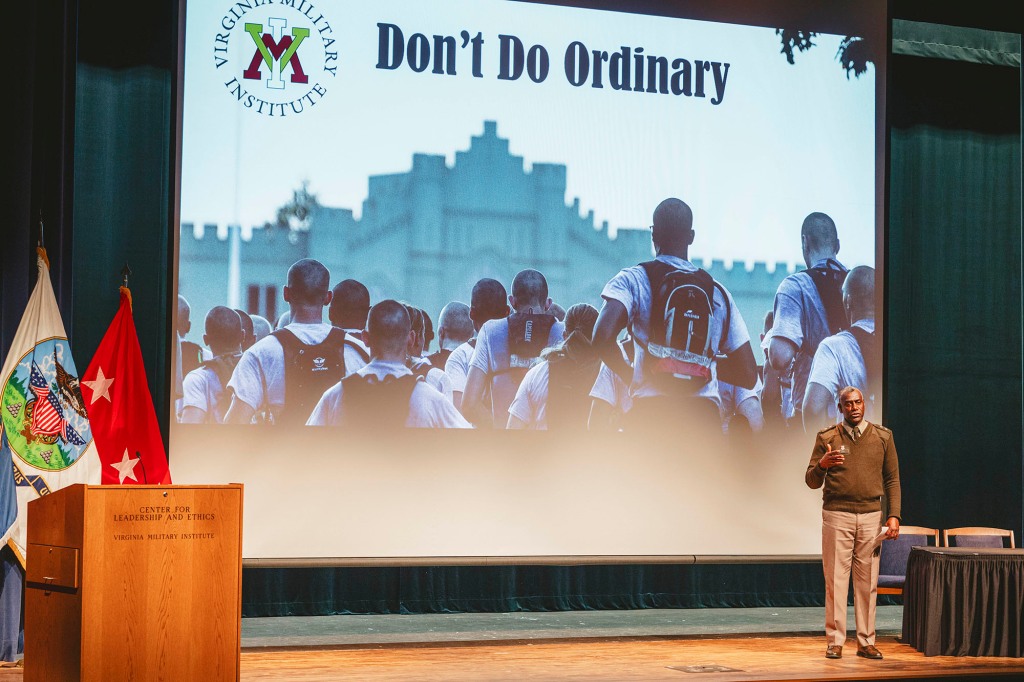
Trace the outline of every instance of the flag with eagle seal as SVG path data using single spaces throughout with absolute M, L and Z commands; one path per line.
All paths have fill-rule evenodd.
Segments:
M 10 544 L 24 566 L 28 502 L 74 483 L 100 484 L 100 462 L 93 439 L 76 368 L 52 287 L 45 249 L 37 250 L 38 278 L 0 374 L 0 465 L 10 462 L 13 468 L 14 501 L 11 497 L 6 476 L 0 490 L 0 528 L 3 532 L 0 542 Z

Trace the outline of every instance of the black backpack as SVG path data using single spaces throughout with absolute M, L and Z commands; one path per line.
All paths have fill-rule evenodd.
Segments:
M 810 268 L 805 271 L 810 277 L 814 284 L 825 311 L 830 335 L 834 335 L 849 328 L 842 297 L 842 287 L 847 273 L 839 267 L 833 267 L 840 265 L 830 258 L 825 265 Z M 807 348 L 808 352 L 813 353 L 814 348 Z
M 391 429 L 404 427 L 409 414 L 410 401 L 416 384 L 424 379 L 420 376 L 408 375 L 400 377 L 390 375 L 380 379 L 373 375 L 361 376 L 356 372 L 342 380 L 342 416 L 341 425 L 351 428 Z
M 325 339 L 320 344 L 306 345 L 290 330 L 285 328 L 271 332 L 284 348 L 285 370 L 285 402 L 282 410 L 273 416 L 275 423 L 301 425 L 305 423 L 325 391 L 344 377 L 346 373 L 344 356 L 345 332 L 337 328 L 332 328 Z
M 851 326 L 848 331 L 852 334 L 859 348 L 865 365 L 867 385 L 862 391 L 866 402 L 876 400 L 881 396 L 881 369 L 880 354 L 877 347 L 876 336 L 874 332 L 869 332 L 861 327 Z
M 451 354 L 451 349 L 441 349 L 436 352 L 427 356 L 425 358 L 433 367 L 444 370 L 448 358 Z
M 720 289 L 727 304 L 722 333 L 729 329 L 729 294 L 702 268 L 692 272 L 680 270 L 669 264 L 656 260 L 641 263 L 650 283 L 652 295 L 652 303 L 648 339 L 645 349 L 650 356 L 651 366 L 655 372 L 672 375 L 678 378 L 707 383 L 711 377 L 711 367 L 719 350 L 711 344 L 714 325 L 714 289 Z M 636 338 L 631 328 L 630 334 Z
M 551 330 L 557 320 L 551 313 L 515 313 L 506 318 L 509 332 L 509 366 L 495 371 L 491 375 L 510 374 L 517 383 L 521 381 L 525 374 L 537 361 L 548 342 Z
M 231 376 L 241 357 L 242 352 L 219 355 L 203 363 L 199 366 L 207 368 L 215 373 L 221 384 L 221 391 L 217 400 L 217 411 L 223 417 L 227 412 L 230 405 L 233 393 L 228 387 Z M 213 415 L 208 413 L 208 418 L 213 422 Z

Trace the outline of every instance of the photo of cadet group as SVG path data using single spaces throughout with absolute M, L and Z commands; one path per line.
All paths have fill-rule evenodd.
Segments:
M 627 263 L 600 291 L 602 306 L 553 299 L 543 271 L 524 268 L 509 283 L 481 277 L 466 295 L 436 311 L 423 310 L 410 301 L 371 300 L 368 288 L 354 279 L 341 279 L 316 259 L 302 258 L 289 267 L 283 291 L 288 310 L 275 321 L 225 306 L 212 307 L 202 320 L 193 320 L 188 300 L 179 295 L 177 322 L 181 376 L 176 407 L 179 424 L 258 424 L 388 428 L 403 427 L 618 431 L 692 428 L 732 434 L 755 433 L 767 429 L 812 433 L 837 421 L 838 391 L 852 385 L 864 393 L 868 420 L 879 419 L 881 349 L 874 334 L 875 270 L 867 265 L 847 269 L 839 259 L 840 242 L 836 225 L 827 213 L 810 213 L 798 228 L 805 268 L 783 279 L 765 316 L 762 335 L 753 340 L 729 290 L 687 259 L 696 234 L 690 205 L 672 197 L 655 207 L 650 230 L 656 258 L 639 264 Z M 202 345 L 185 339 L 194 324 L 202 324 Z M 755 363 L 754 342 L 764 351 L 764 366 Z

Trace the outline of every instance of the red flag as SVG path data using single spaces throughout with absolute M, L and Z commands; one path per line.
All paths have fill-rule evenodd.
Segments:
M 164 446 L 160 433 L 146 377 L 132 313 L 130 290 L 120 287 L 120 306 L 81 381 L 94 438 L 102 465 L 102 484 L 170 484 L 171 480 Z

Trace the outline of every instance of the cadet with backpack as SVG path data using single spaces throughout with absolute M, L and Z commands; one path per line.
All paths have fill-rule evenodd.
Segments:
M 876 421 L 882 420 L 877 404 L 881 396 L 881 349 L 875 334 L 875 270 L 867 266 L 857 266 L 848 273 L 843 286 L 843 301 L 848 323 L 848 329 L 822 340 L 814 357 L 808 376 L 803 415 L 805 430 L 810 432 L 835 423 L 838 418 L 838 393 L 844 386 L 856 387 L 863 394 L 865 418 Z
M 456 347 L 445 361 L 444 369 L 452 384 L 454 405 L 461 410 L 462 400 L 465 390 L 469 372 L 469 365 L 476 347 L 476 336 L 483 324 L 491 320 L 503 319 L 509 315 L 506 289 L 499 281 L 489 278 L 481 278 L 474 286 L 471 293 L 471 304 L 468 312 L 472 330 L 469 339 Z M 490 398 L 485 386 L 484 395 L 480 400 L 481 410 L 490 411 Z
M 345 332 L 322 321 L 324 309 L 331 302 L 330 275 L 326 267 L 314 259 L 303 259 L 290 266 L 283 295 L 290 308 L 290 322 L 245 351 L 233 373 L 229 386 L 234 393 L 225 421 L 229 423 L 247 424 L 255 422 L 303 425 L 323 393 L 347 374 L 363 366 L 364 362 L 349 344 L 345 344 Z
M 421 378 L 438 391 L 448 400 L 452 402 L 453 395 L 452 382 L 442 368 L 435 367 L 431 362 L 422 356 L 425 343 L 426 316 L 423 310 L 406 304 L 406 309 L 411 321 L 412 332 L 407 349 L 407 364 L 417 378 Z
M 590 410 L 590 392 L 595 382 L 601 363 L 591 344 L 591 339 L 598 312 L 594 307 L 582 302 L 569 308 L 564 320 L 563 343 L 542 353 L 542 361 L 529 370 L 520 384 L 515 397 L 509 408 L 508 429 L 561 430 L 582 431 L 586 429 Z
M 409 312 L 406 306 L 394 300 L 384 300 L 371 308 L 363 340 L 371 350 L 371 362 L 343 379 L 324 393 L 307 421 L 308 425 L 333 426 L 367 430 L 377 433 L 400 427 L 469 428 L 468 424 L 448 399 L 411 371 L 405 362 L 413 334 Z
M 813 212 L 805 218 L 801 227 L 801 241 L 802 253 L 807 269 L 790 275 L 780 283 L 774 300 L 772 328 L 762 340 L 768 366 L 779 375 L 782 383 L 791 386 L 791 413 L 783 415 L 789 424 L 802 428 L 802 408 L 811 362 L 821 340 L 845 329 L 848 324 L 843 307 L 841 288 L 848 269 L 836 259 L 840 246 L 835 222 L 825 213 Z M 780 404 L 781 399 L 761 397 L 764 404 Z
M 564 326 L 548 311 L 551 305 L 546 279 L 539 271 L 528 269 L 520 272 L 515 276 L 509 301 L 514 312 L 507 318 L 486 322 L 480 329 L 471 362 L 461 409 L 464 416 L 479 426 L 491 423 L 494 428 L 505 429 L 509 416 L 508 409 L 524 376 L 531 367 L 538 362 L 542 351 L 561 342 Z M 490 389 L 491 403 L 490 415 L 482 407 L 486 389 Z
M 694 237 L 691 208 L 678 199 L 670 198 L 660 203 L 653 215 L 652 237 L 657 259 L 624 269 L 608 282 L 601 294 L 605 301 L 594 331 L 594 343 L 606 365 L 629 383 L 633 404 L 625 423 L 625 430 L 677 429 L 689 424 L 720 432 L 718 379 L 747 388 L 754 388 L 757 379 L 755 363 L 746 326 L 729 292 L 706 272 L 686 260 Z M 632 368 L 625 362 L 615 341 L 627 325 L 635 344 L 635 358 Z
M 186 375 L 183 384 L 182 410 L 179 421 L 183 423 L 204 423 L 213 424 L 222 423 L 231 401 L 231 393 L 226 387 L 241 356 L 241 346 L 244 334 L 239 317 L 235 311 L 225 306 L 216 306 L 210 310 L 205 319 L 205 334 L 203 339 L 214 356 Z

